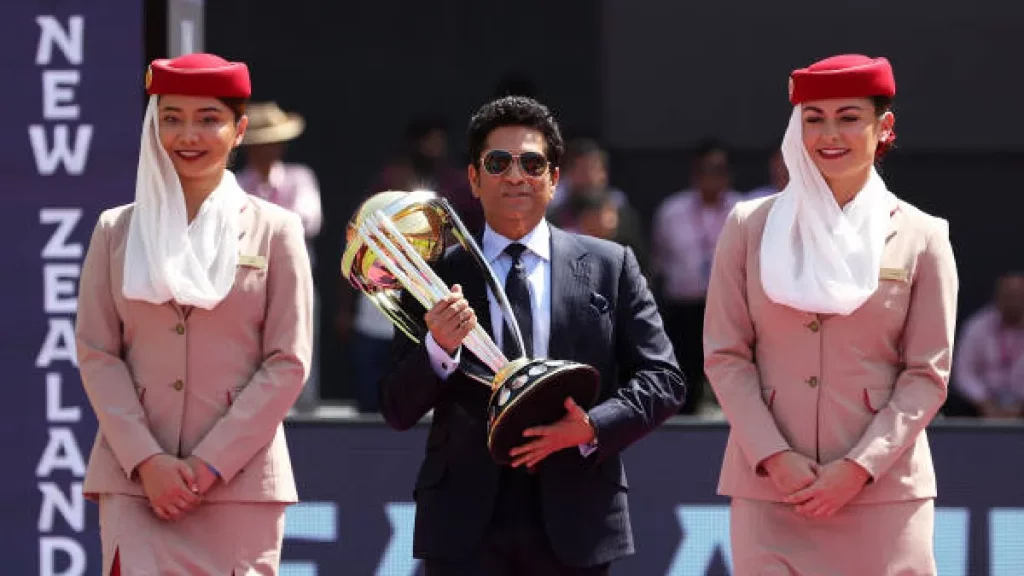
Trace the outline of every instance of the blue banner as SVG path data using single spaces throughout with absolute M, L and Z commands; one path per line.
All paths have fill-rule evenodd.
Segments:
M 0 240 L 7 256 L 0 296 L 7 306 L 0 341 L 6 395 L 0 405 L 6 459 L 0 494 L 0 538 L 2 542 L 4 575 L 75 576 L 101 573 L 96 507 L 83 500 L 81 485 L 97 425 L 79 380 L 74 349 L 74 324 L 80 268 L 94 224 L 101 209 L 132 201 L 143 101 L 142 1 L 110 0 L 103 2 L 40 2 L 13 0 L 0 5 L 4 31 L 0 36 L 0 54 L 4 54 L 4 110 L 0 127 L 0 166 L 4 203 Z
M 426 426 L 400 433 L 380 425 L 291 422 L 286 430 L 303 503 L 288 510 L 282 576 L 333 576 L 338 575 L 413 576 L 422 574 L 420 563 L 411 557 L 415 505 L 412 500 L 412 488 L 424 449 Z M 613 565 L 613 576 L 730 576 L 728 500 L 714 494 L 728 430 L 725 425 L 691 425 L 669 424 L 628 449 L 625 454 L 631 514 L 638 554 Z M 940 494 L 936 502 L 935 550 L 940 576 L 1021 576 L 1024 572 L 1024 492 L 1019 481 L 1024 475 L 1024 461 L 1017 457 L 1024 442 L 1024 426 L 992 428 L 937 424 L 929 430 Z

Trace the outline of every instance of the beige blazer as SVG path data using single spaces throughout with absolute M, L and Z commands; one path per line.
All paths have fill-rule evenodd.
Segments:
M 94 500 L 98 493 L 143 494 L 134 470 L 145 459 L 160 452 L 182 457 L 194 454 L 214 466 L 224 479 L 206 497 L 212 501 L 296 502 L 297 495 L 282 422 L 303 387 L 311 364 L 313 282 L 299 217 L 267 202 L 251 197 L 241 212 L 240 261 L 234 286 L 225 299 L 212 310 L 180 307 L 173 302 L 159 305 L 124 298 L 121 291 L 126 238 L 133 209 L 132 204 L 104 211 L 96 225 L 81 273 L 76 330 L 78 362 L 85 390 L 100 424 L 90 458 L 83 489 Z
M 894 204 L 881 266 L 879 287 L 873 296 L 850 316 L 816 315 L 773 303 L 764 294 L 760 280 L 760 244 L 767 216 L 776 196 L 739 203 L 731 214 L 717 245 L 708 295 L 704 331 L 705 369 L 731 427 L 719 483 L 720 495 L 778 502 L 782 498 L 759 465 L 769 456 L 789 448 L 822 464 L 848 457 L 871 473 L 871 481 L 854 502 L 883 502 L 935 497 L 936 482 L 925 429 L 945 400 L 951 361 L 958 286 L 957 273 L 946 221 L 930 216 L 901 200 Z

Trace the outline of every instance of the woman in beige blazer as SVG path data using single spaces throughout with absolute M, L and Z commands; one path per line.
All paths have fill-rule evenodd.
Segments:
M 936 483 L 925 428 L 945 400 L 952 351 L 958 280 L 946 222 L 928 215 L 890 193 L 874 168 L 874 160 L 892 144 L 894 117 L 890 109 L 896 87 L 889 61 L 856 55 L 832 57 L 791 74 L 790 95 L 794 108 L 781 150 L 792 180 L 780 194 L 739 204 L 731 214 L 718 243 L 707 302 L 704 337 L 706 371 L 731 427 L 718 492 L 731 498 L 732 562 L 737 576 L 772 574 L 876 576 L 936 574 L 932 545 Z
M 288 211 L 246 195 L 226 167 L 232 149 L 239 144 L 248 123 L 243 110 L 251 91 L 247 66 L 202 53 L 153 62 L 147 72 L 148 107 L 144 120 L 135 203 L 104 211 L 96 225 L 82 271 L 76 331 L 78 360 L 84 386 L 100 426 L 89 461 L 84 490 L 99 506 L 104 573 L 130 576 L 278 574 L 286 505 L 298 500 L 282 423 L 305 382 L 311 358 L 312 281 L 301 222 Z

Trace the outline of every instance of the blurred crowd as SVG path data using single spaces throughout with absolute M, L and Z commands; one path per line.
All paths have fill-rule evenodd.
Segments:
M 689 167 L 689 187 L 665 193 L 650 222 L 642 219 L 631 202 L 629 191 L 616 187 L 608 152 L 596 139 L 569 139 L 560 169 L 561 177 L 547 216 L 551 223 L 566 230 L 615 241 L 633 249 L 653 289 L 680 365 L 692 386 L 682 414 L 721 419 L 721 414 L 703 371 L 702 333 L 705 298 L 715 246 L 728 213 L 737 202 L 779 193 L 789 179 L 779 151 L 772 155 L 766 168 L 764 185 L 745 191 L 734 189 L 729 145 L 709 137 L 698 144 Z M 991 302 L 977 311 L 966 311 L 958 328 L 949 397 L 943 411 L 944 416 L 996 419 L 1024 419 L 1024 273 L 1010 271 L 994 280 Z M 244 166 L 238 181 L 250 193 L 298 212 L 302 219 L 311 248 L 323 224 L 316 174 L 308 166 L 285 159 L 287 142 L 302 135 L 303 118 L 272 103 L 254 103 L 249 109 L 250 123 L 243 146 Z M 313 373 L 295 409 L 311 412 L 320 404 L 319 358 L 339 351 L 325 350 L 319 343 L 322 330 L 333 329 L 348 354 L 352 376 L 348 388 L 358 413 L 377 413 L 377 380 L 387 364 L 394 328 L 388 319 L 365 297 L 343 281 L 337 294 L 317 294 L 317 346 Z M 443 118 L 423 117 L 412 120 L 406 127 L 397 153 L 383 164 L 361 197 L 386 190 L 431 189 L 447 199 L 471 230 L 482 230 L 483 216 L 479 203 L 472 196 L 464 167 L 450 149 L 451 128 Z M 332 320 L 320 319 L 319 302 L 324 297 L 337 298 L 338 312 Z M 342 251 L 346 239 L 338 238 Z

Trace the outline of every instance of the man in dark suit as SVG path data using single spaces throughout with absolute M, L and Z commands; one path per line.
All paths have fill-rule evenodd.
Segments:
M 512 450 L 512 466 L 496 466 L 488 452 L 486 440 L 488 389 L 455 369 L 465 361 L 461 343 L 478 320 L 510 359 L 518 356 L 501 311 L 469 253 L 459 247 L 449 251 L 434 268 L 452 288 L 452 293 L 423 315 L 430 333 L 419 346 L 396 333 L 392 370 L 381 380 L 381 410 L 389 425 L 404 431 L 434 410 L 423 463 L 415 483 L 416 515 L 414 555 L 425 560 L 426 576 L 527 575 L 608 575 L 611 561 L 634 552 L 621 452 L 679 410 L 686 388 L 654 301 L 631 250 L 610 242 L 567 233 L 548 225 L 543 217 L 559 177 L 558 164 L 564 148 L 559 129 L 546 107 L 527 97 L 510 96 L 486 104 L 470 119 L 468 180 L 483 209 L 487 225 L 480 241 L 486 259 L 503 285 L 522 334 L 527 356 L 569 360 L 591 365 L 601 373 L 599 402 L 587 412 L 567 399 L 565 416 L 556 422 L 525 431 L 526 443 Z

